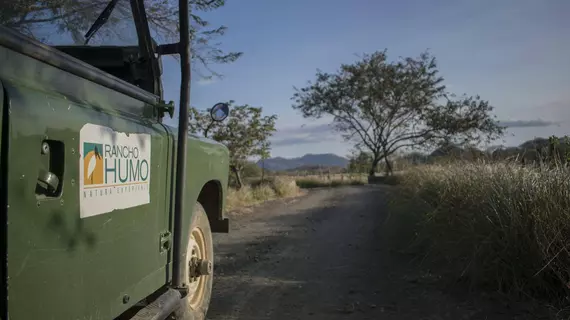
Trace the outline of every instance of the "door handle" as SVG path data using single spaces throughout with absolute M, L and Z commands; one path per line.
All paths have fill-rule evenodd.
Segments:
M 38 176 L 38 183 L 42 183 L 44 188 L 53 193 L 54 192 L 58 189 L 59 185 L 59 179 L 56 174 L 53 173 L 48 171 L 42 170 L 40 170 L 40 172 Z
M 52 140 L 44 140 L 41 145 L 40 158 L 40 164 L 41 166 L 37 178 L 36 195 L 46 197 L 59 197 L 62 192 L 62 186 L 65 163 L 65 149 L 62 141 Z

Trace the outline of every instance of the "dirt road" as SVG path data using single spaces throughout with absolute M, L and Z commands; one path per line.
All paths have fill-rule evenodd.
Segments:
M 294 200 L 273 202 L 256 208 L 251 212 L 232 215 L 231 234 L 215 236 L 216 259 L 215 264 L 216 276 L 208 319 L 216 320 L 251 319 L 308 319 L 323 320 L 346 319 L 531 319 L 543 318 L 519 306 L 506 305 L 503 300 L 480 294 L 466 293 L 458 289 L 442 288 L 436 275 L 427 274 L 404 257 L 392 251 L 386 238 L 383 223 L 387 215 L 388 186 L 359 186 L 313 190 L 306 195 Z

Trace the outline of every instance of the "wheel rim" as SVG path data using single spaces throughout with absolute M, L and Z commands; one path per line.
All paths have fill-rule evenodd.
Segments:
M 208 259 L 208 255 L 206 247 L 206 243 L 204 235 L 201 229 L 197 227 L 192 230 L 189 241 L 188 248 L 186 266 L 187 270 L 186 275 L 186 280 L 188 284 L 188 303 L 192 309 L 196 309 L 201 303 L 204 297 L 205 286 L 208 275 L 203 275 L 198 277 L 195 280 L 190 278 L 190 264 L 193 258 L 200 260 L 203 259 Z

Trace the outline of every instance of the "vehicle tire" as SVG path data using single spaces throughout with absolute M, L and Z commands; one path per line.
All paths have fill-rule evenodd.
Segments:
M 174 319 L 185 320 L 205 320 L 211 297 L 213 278 L 213 262 L 214 260 L 212 234 L 208 218 L 204 209 L 200 203 L 196 202 L 194 206 L 194 210 L 187 241 L 187 247 L 186 260 L 183 272 L 183 277 L 185 285 L 189 288 L 188 294 L 185 298 L 181 300 L 180 306 L 173 315 Z M 197 281 L 190 282 L 189 275 L 189 262 L 192 257 L 205 258 L 211 262 L 209 275 L 199 277 Z

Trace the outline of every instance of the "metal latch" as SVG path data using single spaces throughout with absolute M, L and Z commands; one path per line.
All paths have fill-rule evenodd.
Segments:
M 167 231 L 160 234 L 160 244 L 159 251 L 160 253 L 164 253 L 168 252 L 171 248 L 171 244 L 172 236 L 171 232 Z

